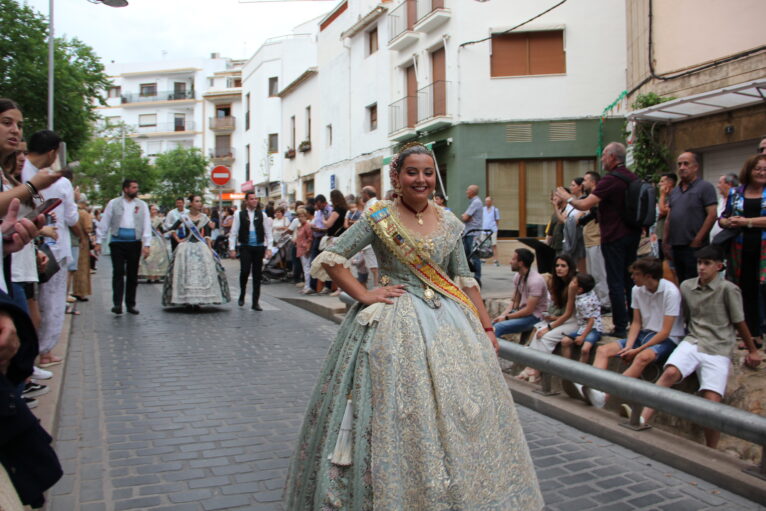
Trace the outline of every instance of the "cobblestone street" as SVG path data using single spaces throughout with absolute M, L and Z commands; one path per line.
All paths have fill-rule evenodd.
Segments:
M 336 325 L 269 295 L 270 286 L 263 286 L 262 312 L 238 306 L 237 263 L 225 261 L 235 303 L 195 311 L 160 308 L 161 284 L 140 284 L 138 302 L 139 316 L 111 314 L 111 269 L 106 258 L 102 258 L 90 302 L 79 305 L 80 315 L 74 319 L 63 384 L 55 446 L 64 467 L 65 477 L 49 492 L 49 511 L 117 511 L 131 509 L 159 511 L 278 510 L 289 459 L 307 400 Z M 663 510 L 755 510 L 763 507 L 664 465 L 521 407 L 521 416 L 549 510 L 632 509 Z

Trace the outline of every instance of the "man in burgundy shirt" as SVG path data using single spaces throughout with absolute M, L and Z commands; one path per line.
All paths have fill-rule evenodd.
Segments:
M 578 210 L 587 211 L 598 204 L 598 218 L 601 236 L 601 248 L 604 259 L 615 330 L 609 334 L 621 338 L 626 338 L 632 283 L 628 268 L 635 261 L 640 235 L 640 229 L 631 227 L 624 223 L 626 182 L 612 174 L 621 174 L 633 180 L 638 177 L 625 167 L 626 148 L 622 143 L 612 142 L 604 148 L 601 159 L 605 174 L 590 195 L 582 199 L 576 199 L 560 186 L 557 190 L 557 195 Z

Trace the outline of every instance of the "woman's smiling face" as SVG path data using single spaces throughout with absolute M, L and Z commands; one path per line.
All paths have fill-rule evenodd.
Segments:
M 21 113 L 18 109 L 10 109 L 0 113 L 0 153 L 7 155 L 17 150 L 22 141 L 23 131 L 23 117 Z

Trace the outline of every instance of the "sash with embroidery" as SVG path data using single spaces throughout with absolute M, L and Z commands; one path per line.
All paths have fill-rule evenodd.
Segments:
M 428 255 L 417 248 L 407 232 L 396 220 L 383 202 L 379 201 L 370 208 L 369 221 L 374 231 L 392 252 L 398 260 L 404 264 L 423 282 L 431 289 L 465 306 L 478 315 L 477 309 L 468 297 L 449 277 L 440 266 L 430 259 Z
M 203 243 L 211 252 L 216 260 L 220 261 L 220 256 L 216 252 L 216 251 L 211 249 L 204 238 L 199 231 L 196 226 L 187 215 L 182 215 L 181 220 L 184 225 L 195 238 L 197 241 Z

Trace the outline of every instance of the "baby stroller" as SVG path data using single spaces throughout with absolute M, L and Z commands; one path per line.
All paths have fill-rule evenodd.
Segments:
M 291 240 L 290 234 L 284 233 L 275 243 L 276 247 L 270 259 L 265 262 L 262 273 L 262 283 L 268 283 L 271 281 L 284 281 L 288 280 L 287 255 L 287 246 Z
M 226 258 L 229 256 L 228 249 L 228 237 L 224 235 L 220 235 L 213 241 L 213 250 L 217 253 L 220 258 Z
M 469 267 L 472 272 L 476 271 L 475 265 L 471 262 L 473 258 L 486 259 L 493 256 L 492 241 L 492 237 L 493 231 L 490 229 L 474 229 L 464 233 L 464 237 L 469 236 L 474 236 L 473 243 L 470 251 L 467 255 L 468 263 Z

